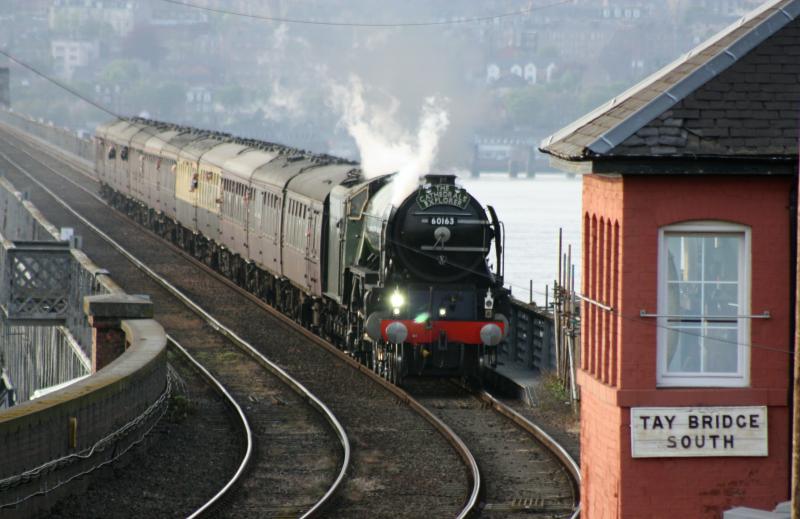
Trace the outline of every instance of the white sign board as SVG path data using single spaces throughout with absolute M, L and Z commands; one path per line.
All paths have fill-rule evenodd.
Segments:
M 631 449 L 633 458 L 669 457 L 768 456 L 767 406 L 753 406 L 751 407 L 693 407 L 671 408 L 663 407 L 641 408 L 631 408 Z

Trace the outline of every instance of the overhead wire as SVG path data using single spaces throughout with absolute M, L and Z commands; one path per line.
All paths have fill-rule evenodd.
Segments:
M 640 316 L 627 316 L 612 308 L 611 313 L 623 319 L 643 325 L 669 330 L 686 335 L 704 338 L 710 338 L 716 341 L 744 347 L 783 353 L 790 355 L 794 354 L 792 350 L 757 344 L 751 342 L 745 343 L 717 338 L 706 334 L 698 334 L 681 329 L 672 328 L 661 324 L 657 321 L 651 323 Z M 0 49 L 0 53 L 24 68 L 107 114 L 120 119 L 126 119 L 116 113 L 46 74 L 2 49 Z M 387 239 L 388 242 L 401 247 L 408 248 L 417 254 L 428 256 L 433 259 L 438 259 L 436 255 L 426 253 L 403 243 Z M 450 262 L 451 265 L 477 275 L 493 279 L 493 275 Z M 535 290 L 536 294 L 546 295 L 540 291 Z M 211 163 L 218 167 L 222 165 Z M 576 294 L 584 296 L 576 291 Z
M 514 11 L 482 16 L 467 17 L 444 20 L 434 20 L 414 22 L 397 22 L 391 23 L 369 22 L 341 22 L 284 17 L 253 14 L 226 9 L 205 6 L 182 0 L 159 0 L 167 3 L 214 13 L 277 23 L 339 27 L 370 28 L 393 28 L 416 27 L 427 27 L 476 23 L 526 15 L 537 11 L 571 3 L 574 0 L 562 0 L 553 3 L 537 6 L 532 6 Z

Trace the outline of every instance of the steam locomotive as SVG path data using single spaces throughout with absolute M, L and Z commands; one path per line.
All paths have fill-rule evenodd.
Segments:
M 107 202 L 371 367 L 376 372 L 398 384 L 408 375 L 480 377 L 484 366 L 496 363 L 496 351 L 506 332 L 509 295 L 502 282 L 502 226 L 491 206 L 487 210 L 449 175 L 428 174 L 412 193 L 396 204 L 400 182 L 396 173 L 366 179 L 356 163 L 264 142 L 137 118 L 115 120 L 96 128 L 96 171 Z M 492 271 L 487 260 L 493 243 L 497 269 Z

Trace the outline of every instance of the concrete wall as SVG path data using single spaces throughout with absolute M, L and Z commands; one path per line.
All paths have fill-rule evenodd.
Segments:
M 42 121 L 38 121 L 21 114 L 3 109 L 0 105 L 0 123 L 22 132 L 28 138 L 33 138 L 43 143 L 49 144 L 51 148 L 60 151 L 59 155 L 71 158 L 75 157 L 78 166 L 92 168 L 94 161 L 94 147 L 91 135 L 82 138 L 72 131 L 66 128 L 60 128 Z
M 6 107 L 10 107 L 10 73 L 8 67 L 0 67 L 0 108 Z
M 723 511 L 738 505 L 769 509 L 787 498 L 789 481 L 789 421 L 788 394 L 792 356 L 790 352 L 791 265 L 790 210 L 791 179 L 787 177 L 727 176 L 646 176 L 604 177 L 593 175 L 584 177 L 584 235 L 583 290 L 586 295 L 616 308 L 613 314 L 584 303 L 581 371 L 578 376 L 582 391 L 581 456 L 584 482 L 583 511 L 588 519 L 607 517 L 720 517 Z M 749 388 L 658 388 L 656 384 L 656 321 L 637 317 L 641 309 L 657 312 L 658 230 L 662 226 L 690 220 L 720 220 L 743 224 L 751 227 L 751 313 L 770 312 L 771 318 L 751 321 L 750 343 L 770 348 L 751 348 Z M 687 458 L 631 458 L 630 408 L 642 406 L 729 406 L 733 405 L 768 406 L 769 457 Z
M 73 477 L 113 458 L 135 442 L 139 441 L 161 415 L 167 404 L 165 400 L 117 442 L 85 459 L 69 456 L 87 452 L 100 440 L 141 416 L 165 391 L 167 384 L 166 355 L 166 338 L 163 328 L 154 320 L 130 320 L 122 323 L 129 347 L 125 353 L 108 366 L 91 377 L 57 392 L 0 413 L 0 508 L 47 489 L 51 489 L 45 495 L 28 499 L 16 507 L 0 509 L 0 517 L 29 517 L 46 510 L 58 500 L 83 485 L 85 481 L 69 481 Z M 58 459 L 64 459 L 64 463 L 47 469 L 25 481 L 14 477 Z

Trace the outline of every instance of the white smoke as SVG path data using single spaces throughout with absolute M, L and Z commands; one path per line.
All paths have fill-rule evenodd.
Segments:
M 286 23 L 282 23 L 274 30 L 273 34 L 272 49 L 278 52 L 283 52 L 286 48 L 288 36 L 289 29 Z
M 302 89 L 296 88 L 290 88 L 283 85 L 279 78 L 277 78 L 272 81 L 270 94 L 269 98 L 255 101 L 249 108 L 250 111 L 260 110 L 263 114 L 264 119 L 276 121 L 292 120 L 293 119 L 298 120 L 305 116 L 305 111 L 303 103 L 303 96 L 305 93 Z
M 430 168 L 436 157 L 439 140 L 449 124 L 448 114 L 441 105 L 442 101 L 434 97 L 425 98 L 416 134 L 412 134 L 402 128 L 397 122 L 398 101 L 392 97 L 382 106 L 378 104 L 368 104 L 365 100 L 365 88 L 359 78 L 352 76 L 348 85 L 336 84 L 332 86 L 331 104 L 342 113 L 340 123 L 355 140 L 360 153 L 362 169 L 367 178 L 394 172 L 398 173 L 394 186 L 393 204 L 397 205 L 417 187 L 419 178 L 430 172 Z

